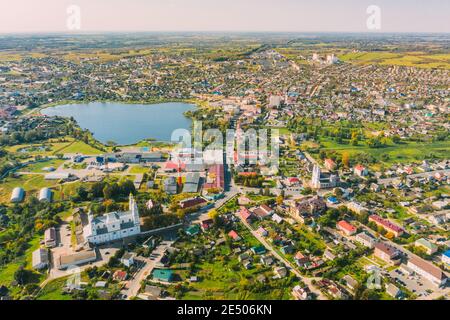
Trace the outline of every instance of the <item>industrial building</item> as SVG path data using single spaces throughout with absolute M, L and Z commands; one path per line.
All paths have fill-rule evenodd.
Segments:
M 25 193 L 23 188 L 17 187 L 12 191 L 10 202 L 17 203 L 23 201 Z
M 40 191 L 38 200 L 42 202 L 44 201 L 49 202 L 51 202 L 52 196 L 52 191 L 48 188 L 42 188 Z

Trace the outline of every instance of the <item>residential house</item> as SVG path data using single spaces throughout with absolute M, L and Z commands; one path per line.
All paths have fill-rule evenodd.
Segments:
M 276 267 L 274 268 L 274 272 L 276 276 L 276 277 L 281 278 L 279 279 L 286 277 L 288 273 L 287 269 L 285 268 L 287 267 Z
M 233 230 L 229 232 L 228 235 L 231 238 L 235 241 L 240 241 L 241 239 L 241 238 L 236 231 Z
M 274 262 L 274 260 L 272 256 L 270 255 L 264 255 L 260 257 L 260 263 L 266 266 L 272 265 Z
M 374 255 L 379 258 L 388 263 L 396 265 L 400 263 L 400 251 L 394 247 L 389 244 L 382 242 L 380 242 L 375 244 L 374 249 L 375 247 Z
M 358 164 L 360 165 L 355 166 L 354 169 L 354 174 L 358 176 L 363 177 L 368 175 L 368 171 L 367 168 L 362 165 Z
M 259 255 L 265 254 L 266 252 L 266 248 L 263 246 L 255 246 L 251 248 L 251 250 L 254 254 Z
M 41 270 L 48 267 L 49 265 L 49 256 L 48 251 L 47 249 L 39 248 L 32 253 L 32 268 L 36 270 Z
M 282 223 L 283 219 L 283 218 L 279 216 L 279 215 L 275 213 L 275 214 L 272 215 L 272 220 L 275 222 L 279 224 Z
M 353 293 L 358 286 L 360 284 L 354 278 L 349 275 L 345 275 L 343 278 L 344 281 L 347 287 L 348 287 Z
M 336 166 L 336 164 L 333 160 L 328 158 L 329 159 L 325 159 L 324 164 L 327 169 L 331 171 L 335 170 Z
M 294 258 L 294 259 L 296 263 L 299 267 L 305 267 L 310 263 L 310 259 L 302 253 L 300 252 L 301 251 L 297 252 Z
M 126 281 L 128 276 L 127 272 L 126 272 L 122 270 L 116 270 L 113 275 L 113 279 L 117 281 Z
M 371 215 L 368 220 L 374 222 L 377 226 L 381 226 L 383 228 L 387 231 L 391 233 L 396 237 L 398 237 L 404 234 L 404 229 L 397 225 L 386 219 L 384 219 L 377 215 Z
M 172 270 L 168 269 L 154 269 L 152 273 L 153 279 L 154 280 L 164 282 L 172 282 L 174 278 L 174 274 Z
M 442 254 L 442 256 L 441 261 L 448 266 L 450 266 L 450 250 L 448 250 Z
M 355 234 L 357 230 L 357 228 L 351 224 L 344 220 L 342 220 L 337 223 L 337 229 L 341 231 L 348 236 L 351 236 Z
M 273 210 L 269 207 L 266 205 L 261 205 L 261 206 L 254 210 L 253 212 L 258 219 L 262 220 L 267 218 L 273 214 Z
M 386 285 L 386 293 L 395 299 L 397 299 L 401 297 L 402 296 L 402 292 L 399 288 L 394 285 L 389 283 L 389 284 Z
M 425 239 L 422 238 L 415 241 L 415 247 L 418 247 L 424 249 L 427 254 L 430 255 L 431 255 L 438 251 L 438 247 L 434 244 Z
M 127 267 L 131 267 L 133 264 L 134 266 L 136 254 L 133 252 L 125 252 L 123 256 L 120 258 L 120 262 Z
M 371 236 L 363 231 L 355 236 L 355 240 L 359 243 L 369 248 L 373 248 L 376 242 L 376 239 L 375 239 Z
M 212 219 L 207 219 L 202 221 L 201 222 L 200 226 L 202 230 L 203 232 L 204 230 L 204 232 L 208 230 L 213 226 L 214 222 Z
M 292 292 L 292 296 L 297 300 L 309 300 L 311 299 L 309 287 L 304 287 L 304 288 L 299 285 L 297 285 L 293 288 Z
M 289 212 L 293 218 L 303 224 L 306 216 L 307 217 L 314 215 L 318 215 L 324 212 L 327 207 L 325 201 L 321 198 L 316 196 L 316 197 L 305 199 L 297 203 L 294 203 L 290 208 Z
M 259 227 L 256 232 L 262 236 L 264 237 L 268 236 L 268 231 L 262 227 Z
M 200 233 L 200 226 L 198 224 L 194 224 L 190 226 L 186 229 L 186 234 L 190 236 L 194 236 Z
M 242 206 L 240 209 L 239 214 L 242 219 L 248 223 L 251 223 L 253 219 L 253 214 L 246 208 Z
M 333 260 L 336 258 L 336 255 L 331 252 L 330 250 L 326 249 L 323 255 L 324 259 L 332 261 Z

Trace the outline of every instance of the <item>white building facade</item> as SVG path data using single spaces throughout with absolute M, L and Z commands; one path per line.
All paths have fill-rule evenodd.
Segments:
M 133 196 L 130 194 L 129 203 L 129 211 L 123 212 L 111 212 L 99 217 L 94 217 L 90 212 L 88 219 L 88 223 L 83 230 L 84 238 L 90 243 L 97 245 L 118 240 L 139 234 L 140 232 L 140 222 L 138 208 Z

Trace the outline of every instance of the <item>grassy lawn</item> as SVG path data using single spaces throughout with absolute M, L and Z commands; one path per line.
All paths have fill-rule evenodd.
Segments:
M 93 147 L 81 141 L 76 141 L 74 142 L 59 150 L 58 149 L 58 153 L 72 154 L 79 153 L 87 155 L 96 155 L 103 154 L 104 152 Z
M 67 277 L 62 278 L 56 279 L 46 284 L 46 286 L 42 289 L 37 298 L 37 300 L 72 300 L 71 296 L 62 294 L 62 290 L 61 289 L 65 286 L 67 279 Z
M 333 150 L 339 153 L 349 152 L 350 157 L 356 153 L 363 152 L 371 155 L 380 160 L 382 154 L 386 154 L 389 156 L 389 160 L 383 162 L 389 164 L 418 161 L 431 154 L 438 158 L 447 158 L 450 151 L 450 141 L 446 141 L 430 143 L 420 143 L 410 142 L 403 144 L 395 144 L 389 145 L 383 148 L 370 148 L 362 143 L 358 146 L 354 146 L 349 144 L 339 144 L 334 141 L 328 140 L 321 141 L 321 142 L 325 150 Z
M 43 156 L 51 156 L 58 152 L 56 151 L 64 148 L 71 143 L 71 141 L 63 142 L 58 142 L 55 140 L 50 140 L 44 143 L 38 144 L 24 144 L 8 147 L 5 149 L 9 152 L 15 153 L 26 154 L 34 156 L 38 155 Z
M 133 166 L 129 169 L 128 173 L 133 174 L 140 174 L 147 173 L 149 172 L 149 168 L 144 167 L 140 166 Z
M 26 192 L 25 197 L 35 194 L 42 188 L 47 187 L 52 187 L 56 185 L 56 181 L 45 181 L 43 175 L 22 175 L 17 178 L 5 178 L 0 185 L 0 202 L 9 202 L 12 190 L 16 187 L 22 187 Z
M 28 165 L 20 170 L 20 171 L 33 172 L 44 172 L 42 169 L 46 167 L 53 167 L 56 169 L 62 164 L 64 163 L 64 160 L 58 159 L 50 159 L 50 160 L 42 162 L 40 162 Z
M 65 137 L 63 142 L 53 139 L 47 141 L 43 143 L 37 144 L 24 144 L 7 147 L 6 150 L 9 152 L 15 153 L 26 154 L 32 156 L 40 155 L 41 156 L 53 156 L 59 153 L 80 153 L 90 155 L 96 155 L 104 153 L 104 152 L 93 147 L 81 141 L 75 140 L 70 137 Z
M 37 235 L 36 237 L 32 239 L 29 243 L 29 248 L 26 250 L 24 255 L 18 258 L 14 261 L 10 263 L 3 267 L 0 267 L 0 285 L 9 285 L 14 279 L 14 274 L 20 266 L 25 265 L 26 269 L 31 269 L 32 257 L 32 252 L 39 248 L 40 244 L 39 245 L 40 239 Z M 40 281 L 44 281 L 45 276 L 41 274 Z

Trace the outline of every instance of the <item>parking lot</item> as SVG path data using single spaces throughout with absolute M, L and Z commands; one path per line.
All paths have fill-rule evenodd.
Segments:
M 415 274 L 408 275 L 398 269 L 396 269 L 388 273 L 397 283 L 402 285 L 415 294 L 419 297 L 427 297 L 436 290 L 435 286 L 431 282 L 424 278 L 419 275 Z

